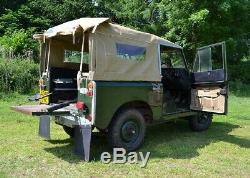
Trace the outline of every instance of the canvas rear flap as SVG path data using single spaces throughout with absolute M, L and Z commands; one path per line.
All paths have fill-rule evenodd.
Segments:
M 221 114 L 225 112 L 225 103 L 226 99 L 225 96 L 220 94 L 221 88 L 219 87 L 208 87 L 210 88 L 202 87 L 197 87 L 199 88 L 192 89 L 191 92 L 191 109 L 194 110 L 210 112 L 221 113 Z

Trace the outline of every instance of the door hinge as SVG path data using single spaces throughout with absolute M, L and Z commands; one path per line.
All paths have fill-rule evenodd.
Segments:
M 227 90 L 225 89 L 221 89 L 220 92 L 216 93 L 219 95 L 227 95 Z

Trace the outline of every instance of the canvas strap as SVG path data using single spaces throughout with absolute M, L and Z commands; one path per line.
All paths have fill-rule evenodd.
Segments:
M 50 54 L 51 44 L 51 40 L 49 40 L 49 45 L 48 54 L 48 58 L 47 65 L 46 72 L 48 72 L 50 60 Z
M 82 68 L 84 55 L 83 53 L 84 51 L 84 30 L 83 32 L 83 36 L 82 43 L 81 56 L 80 68 L 80 72 L 82 72 Z

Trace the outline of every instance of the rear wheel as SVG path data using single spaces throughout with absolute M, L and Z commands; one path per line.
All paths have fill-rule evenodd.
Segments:
M 145 121 L 142 113 L 139 111 L 135 109 L 128 109 L 121 112 L 114 117 L 108 129 L 108 140 L 110 145 L 114 148 L 123 148 L 127 150 L 128 151 L 132 151 L 138 149 L 141 145 L 143 143 L 146 130 Z
M 73 128 L 67 126 L 63 126 L 64 131 L 72 138 L 74 137 L 74 128 Z
M 190 120 L 189 118 L 189 125 L 191 129 L 191 130 L 196 131 L 202 131 L 207 130 L 210 126 L 212 122 L 212 115 L 211 113 L 207 113 L 201 112 L 202 113 L 198 113 L 195 117 L 194 115 Z

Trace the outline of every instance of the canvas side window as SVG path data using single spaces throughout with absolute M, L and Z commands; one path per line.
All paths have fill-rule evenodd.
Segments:
M 65 50 L 64 53 L 64 62 L 73 63 L 80 63 L 81 61 L 81 53 L 82 52 L 78 51 Z M 88 64 L 89 64 L 89 53 L 85 52 L 84 51 L 84 56 L 83 63 Z
M 145 59 L 146 52 L 146 48 L 144 47 L 135 46 L 126 44 L 118 43 L 116 43 L 116 50 L 118 58 L 123 60 L 140 61 L 144 61 Z

